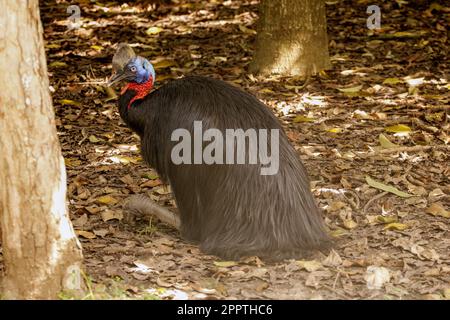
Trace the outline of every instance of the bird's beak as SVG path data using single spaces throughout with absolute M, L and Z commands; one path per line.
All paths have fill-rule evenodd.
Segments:
M 128 74 L 126 72 L 120 71 L 112 75 L 107 84 L 108 88 L 109 87 L 118 82 L 127 78 Z

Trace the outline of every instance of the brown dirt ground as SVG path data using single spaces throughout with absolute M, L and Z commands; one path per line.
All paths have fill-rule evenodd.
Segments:
M 41 1 L 41 13 L 44 25 L 50 77 L 60 139 L 67 166 L 71 217 L 82 242 L 86 267 L 93 298 L 292 299 L 450 299 L 449 178 L 449 120 L 448 47 L 447 31 L 450 9 L 442 4 L 432 7 L 424 1 L 399 6 L 395 1 L 382 1 L 382 31 L 369 31 L 365 26 L 368 1 L 340 1 L 327 5 L 328 31 L 333 69 L 314 77 L 306 88 L 300 88 L 304 80 L 284 77 L 254 78 L 246 70 L 252 56 L 258 1 L 242 0 L 186 1 L 168 4 L 153 5 L 143 1 L 127 5 L 116 1 L 100 2 L 80 1 L 82 28 L 67 31 L 66 1 Z M 239 262 L 224 262 L 215 257 L 202 254 L 197 247 L 183 242 L 176 231 L 160 223 L 141 221 L 134 226 L 121 222 L 123 201 L 132 193 L 146 193 L 163 205 L 173 206 L 173 200 L 169 191 L 140 159 L 138 138 L 120 120 L 114 100 L 110 100 L 101 84 L 111 72 L 111 60 L 116 42 L 136 43 L 136 51 L 150 59 L 156 66 L 158 86 L 184 74 L 201 74 L 233 82 L 256 95 L 271 107 L 282 122 L 310 173 L 314 193 L 326 216 L 326 222 L 338 245 L 331 254 L 319 254 L 312 260 L 266 264 L 255 257 Z M 368 186 L 366 176 L 413 195 L 406 198 Z M 398 146 L 380 148 L 380 133 Z M 385 128 L 403 123 L 407 128 L 396 133 Z M 380 289 L 367 289 L 374 279 L 384 282 Z M 338 89 L 363 86 L 346 93 Z

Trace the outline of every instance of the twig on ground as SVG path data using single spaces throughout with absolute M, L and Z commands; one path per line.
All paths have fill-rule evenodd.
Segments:
M 367 213 L 367 210 L 370 204 L 376 200 L 379 199 L 390 192 L 388 192 L 384 191 L 386 192 L 383 192 L 379 194 L 378 194 L 369 200 L 364 207 L 363 211 L 364 215 Z

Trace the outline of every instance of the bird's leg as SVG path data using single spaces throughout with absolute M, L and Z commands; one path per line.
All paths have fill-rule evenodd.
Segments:
M 129 197 L 127 202 L 124 206 L 124 209 L 128 214 L 129 221 L 137 216 L 144 216 L 151 215 L 156 217 L 163 222 L 179 230 L 180 230 L 180 220 L 177 214 L 174 213 L 165 208 L 160 206 L 153 201 L 148 197 L 144 195 L 134 195 Z

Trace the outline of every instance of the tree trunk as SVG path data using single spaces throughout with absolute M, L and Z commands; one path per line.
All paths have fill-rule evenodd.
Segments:
M 292 76 L 308 76 L 330 67 L 325 10 L 325 4 L 323 0 L 262 0 L 260 7 L 260 17 L 258 30 L 255 56 L 250 68 L 251 72 L 264 75 L 271 74 L 276 74 Z
M 1 1 L 0 27 L 3 31 L 0 35 L 0 80 L 1 86 L 0 101 L 0 216 L 5 273 L 2 296 L 9 299 L 54 299 L 63 290 L 75 290 L 80 289 L 81 248 L 68 216 L 66 201 L 66 182 L 65 167 L 58 141 L 50 96 L 41 25 L 37 0 L 28 1 Z

